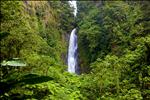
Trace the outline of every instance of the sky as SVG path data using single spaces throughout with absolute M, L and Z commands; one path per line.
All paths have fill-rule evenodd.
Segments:
M 71 1 L 68 2 L 72 5 L 71 6 L 75 7 L 74 8 L 74 13 L 73 11 L 75 17 L 77 13 L 77 5 L 75 0 Z

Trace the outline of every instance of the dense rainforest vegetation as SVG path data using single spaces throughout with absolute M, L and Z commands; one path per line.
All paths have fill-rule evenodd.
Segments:
M 150 100 L 150 16 L 150 1 L 128 1 L 124 0 L 122 1 L 77 1 L 78 14 L 75 18 L 73 14 L 73 8 L 69 5 L 68 1 L 1 1 L 1 10 L 0 14 L 1 18 L 0 39 L 0 60 L 1 64 L 0 69 L 0 99 L 3 100 L 33 99 L 42 100 Z M 79 57 L 80 75 L 67 72 L 67 68 L 66 63 L 69 35 L 71 31 L 76 26 L 78 30 L 78 49 Z

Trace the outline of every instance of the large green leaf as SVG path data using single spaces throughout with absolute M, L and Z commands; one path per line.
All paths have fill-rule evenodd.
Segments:
M 4 60 L 1 64 L 3 66 L 26 66 L 27 64 L 23 62 L 23 61 L 18 58 L 15 58 L 15 59 L 7 61 Z

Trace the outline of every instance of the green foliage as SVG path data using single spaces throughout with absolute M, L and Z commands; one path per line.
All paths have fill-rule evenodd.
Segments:
M 80 27 L 79 34 L 79 48 L 81 48 L 80 52 L 81 58 L 82 61 L 84 58 L 82 59 L 83 55 L 86 59 L 84 59 L 90 63 L 94 61 L 99 57 L 103 57 L 111 51 L 113 53 L 117 55 L 121 55 L 125 52 L 120 52 L 124 49 L 122 48 L 128 47 L 128 45 L 132 36 L 136 35 L 137 33 L 143 29 L 142 25 L 135 25 L 136 21 L 141 18 L 141 13 L 138 6 L 137 8 L 137 6 L 133 8 L 133 7 L 125 3 L 120 1 L 115 1 L 117 2 L 110 2 L 112 3 L 106 2 L 104 3 L 106 4 L 99 8 L 96 7 L 96 5 L 91 8 L 87 9 L 90 11 L 88 13 L 83 20 L 79 22 L 79 29 Z M 84 50 L 85 46 L 87 49 Z M 82 10 L 81 8 L 81 12 L 82 14 Z M 86 57 L 84 56 L 87 55 Z
M 1 86 L 0 91 L 0 99 L 34 99 L 45 98 L 50 99 L 49 96 L 53 99 L 61 99 L 65 94 L 64 98 L 79 98 L 80 91 L 76 89 L 76 91 L 68 90 L 69 87 L 63 88 L 58 82 L 63 82 L 66 84 L 61 78 L 66 67 L 64 64 L 65 55 L 62 59 L 62 55 L 66 54 L 67 48 L 66 42 L 65 38 L 68 33 L 73 27 L 72 23 L 73 21 L 73 15 L 70 9 L 68 2 L 57 1 L 59 2 L 53 2 L 54 5 L 58 5 L 58 8 L 56 8 L 47 1 L 1 1 L 1 17 L 2 15 L 0 34 L 1 38 L 0 49 L 1 49 L 0 54 L 1 62 L 5 60 L 8 61 L 14 58 L 18 58 L 26 63 L 26 66 L 22 67 L 18 66 L 17 67 L 12 65 L 10 66 L 6 66 L 0 67 L 0 80 L 1 78 L 0 84 Z M 46 98 L 44 93 L 50 93 Z M 51 81 L 49 80 L 55 79 L 56 80 Z M 36 75 L 31 75 L 34 73 Z
M 149 94 L 147 90 L 149 89 L 148 85 L 149 75 L 149 67 L 150 62 L 149 57 L 150 48 L 149 43 L 149 35 L 147 29 L 148 24 L 147 16 L 149 7 L 145 6 L 148 2 L 112 1 L 96 1 L 98 2 L 90 1 L 82 1 L 78 3 L 79 12 L 78 15 L 78 22 L 79 30 L 78 34 L 79 40 L 79 52 L 81 71 L 84 72 L 89 72 L 89 74 L 85 76 L 85 83 L 88 82 L 88 85 L 84 84 L 83 93 L 87 98 L 93 99 L 97 98 L 99 100 L 124 100 L 128 99 L 134 100 L 149 99 Z M 93 94 L 92 96 L 89 94 Z M 142 10 L 145 9 L 145 11 Z
M 125 99 L 130 100 L 142 100 L 143 99 L 140 91 L 135 89 L 133 89 L 129 90 L 126 94 L 126 95 L 118 97 L 120 98 L 119 99 L 123 100 L 127 100 Z
M 68 1 L 1 1 L 1 10 L 0 14 L 1 16 L 0 41 L 1 39 L 0 47 L 1 51 L 0 52 L 1 65 L 0 70 L 0 99 L 4 100 L 15 99 L 13 100 L 22 99 L 60 100 L 150 100 L 150 82 L 150 47 L 149 22 L 149 1 L 77 1 L 78 13 L 76 18 L 73 17 L 73 8 L 70 7 Z M 82 74 L 80 75 L 73 74 L 66 72 L 67 66 L 64 65 L 67 52 L 67 35 L 77 23 L 78 28 L 79 62 Z M 15 58 L 19 58 L 19 62 L 12 60 Z M 26 63 L 22 66 L 21 66 L 22 62 Z

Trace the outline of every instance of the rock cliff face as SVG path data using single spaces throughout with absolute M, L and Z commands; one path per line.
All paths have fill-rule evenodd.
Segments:
M 47 55 L 53 58 L 57 61 L 63 63 L 65 63 L 65 58 L 67 51 L 68 39 L 67 37 L 70 32 L 73 28 L 74 17 L 72 11 L 73 13 L 73 9 L 72 9 L 67 1 L 55 1 L 57 2 L 51 1 L 18 1 L 13 2 L 9 1 L 4 1 L 2 2 L 1 13 L 2 18 L 1 21 L 1 31 L 2 35 L 6 36 L 5 32 L 11 34 L 9 35 L 4 38 L 2 38 L 1 51 L 1 60 L 8 59 L 10 59 L 14 57 L 20 57 L 24 59 L 25 59 L 29 58 L 27 56 L 29 52 L 26 54 L 25 50 L 26 51 L 32 51 L 29 53 L 37 53 L 40 55 Z M 9 41 L 18 41 L 17 42 L 17 46 L 15 42 L 14 43 Z M 15 37 L 20 39 L 19 41 L 15 40 Z M 44 42 L 43 43 L 42 45 L 40 41 Z M 12 46 L 10 48 L 10 43 Z

